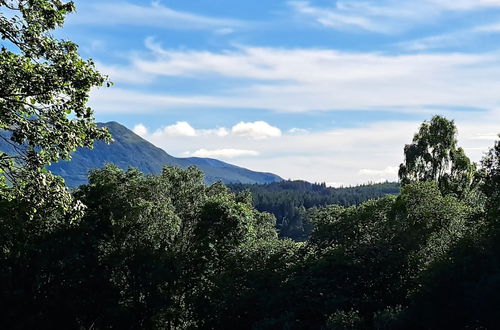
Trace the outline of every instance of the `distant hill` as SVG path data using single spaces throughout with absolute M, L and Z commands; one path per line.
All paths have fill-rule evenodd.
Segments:
M 334 188 L 328 187 L 324 184 L 315 184 L 304 181 L 289 181 L 284 181 L 265 184 L 230 184 L 229 187 L 235 192 L 241 192 L 247 190 L 251 192 L 253 199 L 253 203 L 256 209 L 274 214 L 277 220 L 277 226 L 282 237 L 288 237 L 298 240 L 303 240 L 307 239 L 311 228 L 308 222 L 308 218 L 310 211 L 318 207 L 334 204 L 345 206 L 356 205 L 368 200 L 381 197 L 390 194 L 397 195 L 400 191 L 400 187 L 398 183 L 392 182 L 358 185 L 360 186 Z
M 98 123 L 100 127 L 107 127 L 115 141 L 109 145 L 101 141 L 95 142 L 94 149 L 80 148 L 72 154 L 72 161 L 62 161 L 48 167 L 52 172 L 63 177 L 69 187 L 75 187 L 87 182 L 87 174 L 89 170 L 102 167 L 107 163 L 113 163 L 122 168 L 134 167 L 148 174 L 160 173 L 164 166 L 169 165 L 185 168 L 191 165 L 195 165 L 205 173 L 205 179 L 208 184 L 217 181 L 221 181 L 225 183 L 268 183 L 282 181 L 280 177 L 274 174 L 253 171 L 217 160 L 206 158 L 176 158 L 137 135 L 132 131 L 116 122 Z M 0 139 L 0 150 L 11 152 L 11 147 Z

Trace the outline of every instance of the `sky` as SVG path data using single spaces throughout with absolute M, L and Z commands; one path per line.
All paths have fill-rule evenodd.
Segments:
M 272 172 L 286 179 L 301 179 L 336 186 L 397 179 L 397 169 L 403 158 L 403 145 L 410 143 L 421 122 L 438 114 L 454 120 L 459 130 L 459 143 L 474 161 L 479 161 L 500 133 L 500 0 L 319 0 L 315 1 L 257 0 L 173 0 L 151 1 L 123 0 L 76 0 L 77 12 L 68 17 L 64 28 L 56 32 L 57 37 L 70 39 L 78 43 L 83 58 L 92 58 L 101 72 L 108 75 L 115 86 L 93 90 L 90 103 L 99 122 L 118 121 L 175 157 L 201 156 L 215 158 L 254 170 Z

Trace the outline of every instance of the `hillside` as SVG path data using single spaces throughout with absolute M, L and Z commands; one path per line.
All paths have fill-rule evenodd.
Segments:
M 221 181 L 225 183 L 242 183 L 246 184 L 278 182 L 283 179 L 272 173 L 256 172 L 217 160 L 206 158 L 176 158 L 137 135 L 130 130 L 116 122 L 109 122 L 104 124 L 100 123 L 100 127 L 107 127 L 115 141 L 109 145 L 101 141 L 95 142 L 94 149 L 80 148 L 72 154 L 72 161 L 61 161 L 48 167 L 52 172 L 61 176 L 65 179 L 67 186 L 74 187 L 86 183 L 88 171 L 95 168 L 100 168 L 107 163 L 113 163 L 123 169 L 134 167 L 147 174 L 160 173 L 163 167 L 169 165 L 185 168 L 194 165 L 201 169 L 205 174 L 206 183 Z M 0 140 L 0 151 L 12 152 L 12 148 L 4 141 Z
M 368 184 L 350 187 L 342 187 L 338 188 L 328 187 L 324 184 L 316 184 L 303 181 L 292 181 L 291 180 L 264 184 L 232 184 L 228 186 L 235 192 L 241 192 L 247 190 L 251 192 L 253 199 L 253 205 L 258 211 L 272 213 L 276 218 L 277 222 L 277 226 L 282 237 L 288 237 L 298 240 L 305 240 L 309 234 L 310 226 L 308 219 L 310 211 L 318 207 L 335 204 L 345 206 L 357 205 L 365 201 L 387 195 L 397 195 L 401 191 L 398 183 L 389 182 L 373 184 Z

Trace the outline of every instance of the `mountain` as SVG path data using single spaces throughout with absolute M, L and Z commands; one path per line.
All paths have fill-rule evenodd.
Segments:
M 164 166 L 169 165 L 185 168 L 191 165 L 195 165 L 205 173 L 205 179 L 208 184 L 219 180 L 225 183 L 269 183 L 283 181 L 280 177 L 274 174 L 253 171 L 217 160 L 206 158 L 176 158 L 137 135 L 130 130 L 116 122 L 98 123 L 100 127 L 106 126 L 115 141 L 109 145 L 101 141 L 95 142 L 94 149 L 80 148 L 72 155 L 72 161 L 61 161 L 48 167 L 52 172 L 65 178 L 67 185 L 73 187 L 83 184 L 87 182 L 87 174 L 90 169 L 103 167 L 104 163 L 113 163 L 122 168 L 135 167 L 147 174 L 160 173 Z

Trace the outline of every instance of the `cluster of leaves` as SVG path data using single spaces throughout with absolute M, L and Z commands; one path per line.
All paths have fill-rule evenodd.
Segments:
M 320 184 L 314 184 L 304 181 L 283 181 L 267 184 L 232 184 L 228 185 L 234 192 L 241 192 L 247 190 L 251 192 L 253 199 L 253 204 L 256 209 L 262 212 L 268 212 L 272 214 L 276 217 L 280 237 L 286 237 L 298 241 L 306 241 L 309 235 L 312 227 L 309 221 L 310 214 L 317 208 L 333 204 L 344 206 L 350 206 L 357 205 L 365 201 L 391 194 L 396 196 L 400 191 L 400 187 L 398 183 L 389 182 L 337 188 L 327 187 L 324 183 Z
M 457 146 L 457 129 L 453 122 L 441 116 L 434 116 L 431 120 L 422 124 L 418 133 L 416 133 L 413 139 L 413 143 L 406 145 L 404 149 L 405 159 L 404 163 L 400 165 L 399 174 L 402 185 L 416 181 L 435 181 L 438 185 L 443 193 L 452 193 L 458 196 L 463 197 L 465 193 L 469 192 L 476 172 L 476 166 L 465 154 L 463 149 Z
M 86 105 L 91 87 L 103 85 L 107 79 L 97 72 L 92 61 L 83 59 L 78 55 L 77 47 L 73 42 L 55 39 L 49 32 L 55 28 L 63 24 L 65 15 L 73 11 L 75 5 L 71 2 L 65 3 L 58 0 L 1 0 L 0 5 L 0 73 L 2 80 L 0 87 L 0 139 L 10 147 L 10 152 L 0 152 L 0 198 L 7 199 L 15 198 L 25 200 L 26 210 L 33 218 L 37 213 L 53 208 L 62 210 L 67 213 L 76 212 L 74 216 L 81 215 L 81 205 L 75 202 L 67 191 L 63 181 L 45 170 L 45 166 L 61 159 L 69 159 L 71 153 L 79 146 L 91 147 L 94 139 L 109 139 L 107 132 L 96 127 L 92 110 Z

